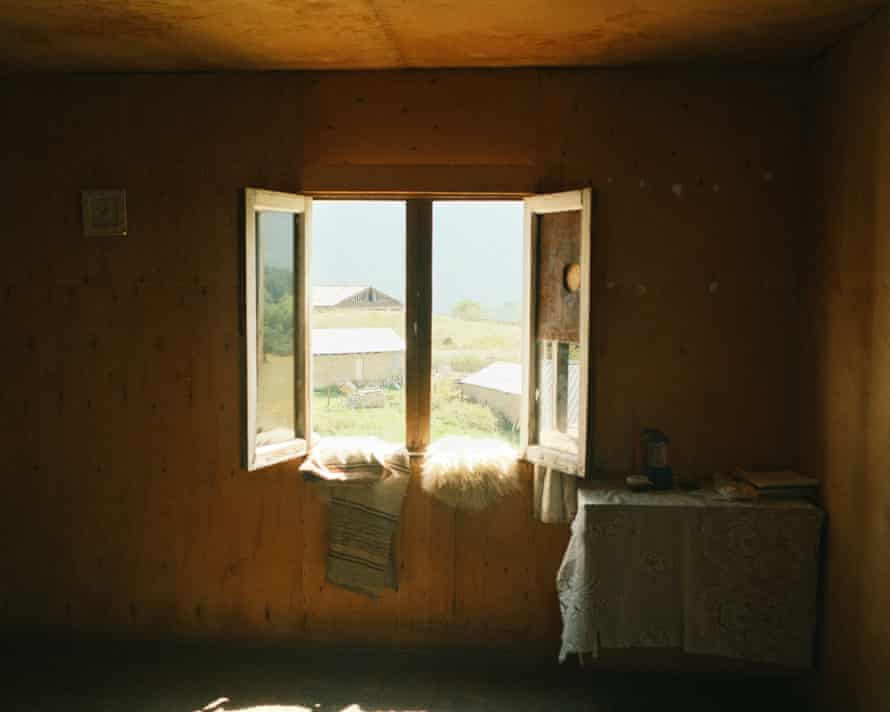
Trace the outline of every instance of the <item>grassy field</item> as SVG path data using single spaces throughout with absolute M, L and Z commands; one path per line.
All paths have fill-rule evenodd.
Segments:
M 391 442 L 405 442 L 405 416 L 403 391 L 399 389 L 385 388 L 386 404 L 384 408 L 353 408 L 348 405 L 346 397 L 335 389 L 314 392 L 313 397 L 313 430 L 321 435 L 367 435 L 376 436 Z
M 434 314 L 432 328 L 433 356 L 439 353 L 440 359 L 469 352 L 483 356 L 491 356 L 493 360 L 518 360 L 520 351 L 521 330 L 518 324 L 486 321 L 467 321 L 444 315 Z M 313 328 L 351 328 L 355 327 L 378 328 L 390 327 L 404 339 L 405 323 L 404 312 L 396 311 L 345 310 L 318 311 L 313 314 L 312 323 Z
M 449 316 L 433 315 L 433 369 L 431 435 L 433 440 L 448 435 L 464 435 L 482 437 L 500 437 L 514 444 L 518 444 L 518 433 L 496 413 L 486 406 L 462 399 L 456 383 L 460 378 L 498 360 L 519 361 L 521 331 L 519 325 L 484 321 L 465 321 Z M 345 396 L 333 389 L 313 393 L 313 429 L 320 434 L 357 435 L 375 435 L 394 442 L 402 442 L 405 436 L 403 390 L 387 388 L 385 408 L 356 409 L 347 405 Z M 269 355 L 261 368 L 258 424 L 265 429 L 292 424 L 290 395 L 292 391 L 291 357 Z M 312 328 L 389 327 L 405 338 L 404 312 L 389 311 L 334 310 L 314 312 Z

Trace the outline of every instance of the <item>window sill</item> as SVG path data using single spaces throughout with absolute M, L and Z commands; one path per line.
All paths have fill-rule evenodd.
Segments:
M 529 446 L 525 455 L 518 455 L 515 459 L 517 463 L 524 463 L 534 467 L 539 465 L 549 467 L 564 473 L 583 478 L 584 474 L 579 471 L 575 455 L 535 445 Z M 250 469 L 257 470 L 285 462 L 297 460 L 308 455 L 305 439 L 297 439 L 281 443 L 257 447 L 255 461 Z M 426 458 L 426 451 L 408 451 L 409 459 L 412 466 L 422 466 Z
M 578 458 L 576 454 L 535 445 L 531 445 L 527 449 L 525 460 L 531 464 L 549 467 L 564 473 L 573 475 L 584 478 L 584 472 L 578 465 Z
M 516 459 L 517 463 L 525 463 L 533 466 L 538 465 L 551 467 L 565 473 L 583 477 L 577 464 L 576 455 L 537 446 L 529 446 L 525 455 L 517 455 Z M 412 463 L 422 464 L 427 453 L 421 451 L 410 451 L 409 456 Z
M 534 466 L 539 465 L 549 467 L 564 473 L 580 477 L 584 476 L 583 471 L 578 464 L 577 454 L 538 445 L 530 445 L 524 453 L 518 453 L 515 458 L 516 463 L 524 463 Z M 412 463 L 422 465 L 430 450 L 425 451 L 410 451 L 409 455 Z M 468 443 L 464 452 L 473 453 L 472 443 Z
M 307 454 L 306 439 L 295 439 L 280 443 L 260 446 L 256 448 L 255 457 L 254 462 L 250 469 L 254 470 L 271 466 L 283 462 L 293 460 L 297 458 L 303 457 Z

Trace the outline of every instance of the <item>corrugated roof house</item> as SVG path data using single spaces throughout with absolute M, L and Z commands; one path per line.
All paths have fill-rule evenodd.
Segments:
M 511 422 L 518 423 L 519 418 L 520 398 L 522 387 L 522 375 L 521 364 L 508 362 L 495 362 L 460 380 L 459 385 L 461 392 L 468 400 L 483 404 L 502 415 Z
M 470 385 L 511 394 L 520 395 L 522 375 L 521 364 L 508 362 L 495 362 L 460 380 L 460 385 Z
M 312 307 L 318 309 L 351 308 L 380 309 L 399 309 L 403 306 L 399 300 L 371 286 L 365 285 L 318 285 L 312 287 Z
M 459 384 L 462 394 L 468 399 L 485 405 L 500 413 L 512 422 L 517 423 L 519 419 L 520 398 L 522 390 L 522 372 L 520 363 L 495 362 L 460 380 Z M 579 407 L 579 378 L 578 363 L 570 362 L 568 366 L 568 387 L 567 418 L 569 426 L 577 428 Z M 553 375 L 552 362 L 546 361 L 538 374 L 542 392 L 548 392 Z M 541 399 L 538 415 L 541 423 L 550 423 L 552 405 L 548 399 Z
M 388 353 L 401 352 L 405 350 L 405 343 L 392 328 L 332 328 L 330 329 L 312 329 L 312 347 L 313 355 Z
M 314 388 L 319 389 L 339 386 L 346 382 L 362 385 L 379 385 L 402 383 L 405 341 L 392 328 L 333 328 L 333 329 L 312 329 L 312 349 L 314 358 L 313 373 Z

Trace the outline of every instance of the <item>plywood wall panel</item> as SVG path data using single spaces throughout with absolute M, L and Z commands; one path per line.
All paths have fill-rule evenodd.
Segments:
M 537 270 L 535 287 L 537 300 L 535 320 L 537 330 L 535 337 L 539 340 L 548 340 L 580 344 L 580 291 L 571 292 L 566 288 L 565 271 L 570 264 L 581 263 L 581 215 L 579 211 L 545 214 L 538 216 L 537 239 Z
M 523 491 L 487 514 L 457 513 L 430 499 L 412 482 L 398 540 L 401 588 L 372 600 L 325 583 L 326 508 L 289 463 L 253 474 L 240 470 L 239 190 L 250 185 L 288 191 L 418 191 L 522 193 L 594 186 L 599 206 L 595 235 L 597 467 L 610 474 L 627 471 L 639 427 L 660 426 L 673 436 L 677 471 L 697 474 L 746 463 L 783 464 L 793 459 L 796 405 L 789 405 L 786 385 L 795 372 L 795 240 L 799 233 L 801 72 L 516 71 L 442 72 L 3 78 L 0 93 L 15 110 L 0 117 L 6 168 L 1 194 L 11 258 L 0 263 L 1 361 L 10 378 L 0 393 L 5 497 L 0 500 L 0 532 L 10 553 L 0 560 L 0 625 L 141 635 L 400 643 L 555 642 L 560 628 L 553 581 L 568 536 L 567 527 L 533 523 L 530 469 L 523 469 Z M 126 239 L 86 239 L 80 233 L 80 190 L 99 187 L 126 187 L 130 225 Z
M 812 146 L 823 148 L 811 156 L 813 197 L 807 207 L 813 239 L 802 244 L 801 357 L 800 391 L 801 395 L 800 467 L 821 479 L 823 499 L 829 518 L 825 565 L 824 624 L 822 634 L 823 697 L 829 706 L 872 712 L 890 707 L 887 678 L 890 673 L 890 616 L 890 572 L 887 541 L 890 534 L 890 469 L 888 389 L 890 385 L 890 340 L 887 327 L 890 299 L 887 276 L 890 265 L 890 80 L 890 13 L 885 11 L 851 34 L 814 68 Z

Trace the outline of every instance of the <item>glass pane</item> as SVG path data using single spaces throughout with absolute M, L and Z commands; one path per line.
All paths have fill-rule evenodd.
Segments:
M 257 319 L 258 329 L 256 446 L 261 446 L 285 442 L 295 438 L 294 369 L 294 271 L 295 215 L 288 213 L 261 211 L 256 214 L 257 254 Z
M 523 207 L 520 201 L 436 201 L 433 215 L 433 277 L 431 441 L 449 435 L 497 438 L 518 446 L 520 397 L 522 389 L 521 338 Z
M 312 280 L 313 430 L 320 435 L 376 436 L 388 441 L 400 443 L 405 439 L 404 372 L 405 348 L 405 203 L 401 201 L 331 201 L 315 200 L 313 204 Z
M 537 362 L 537 390 L 538 398 L 537 423 L 538 443 L 545 447 L 574 454 L 578 451 L 579 378 L 579 347 L 572 343 L 545 340 L 537 342 L 538 357 Z

